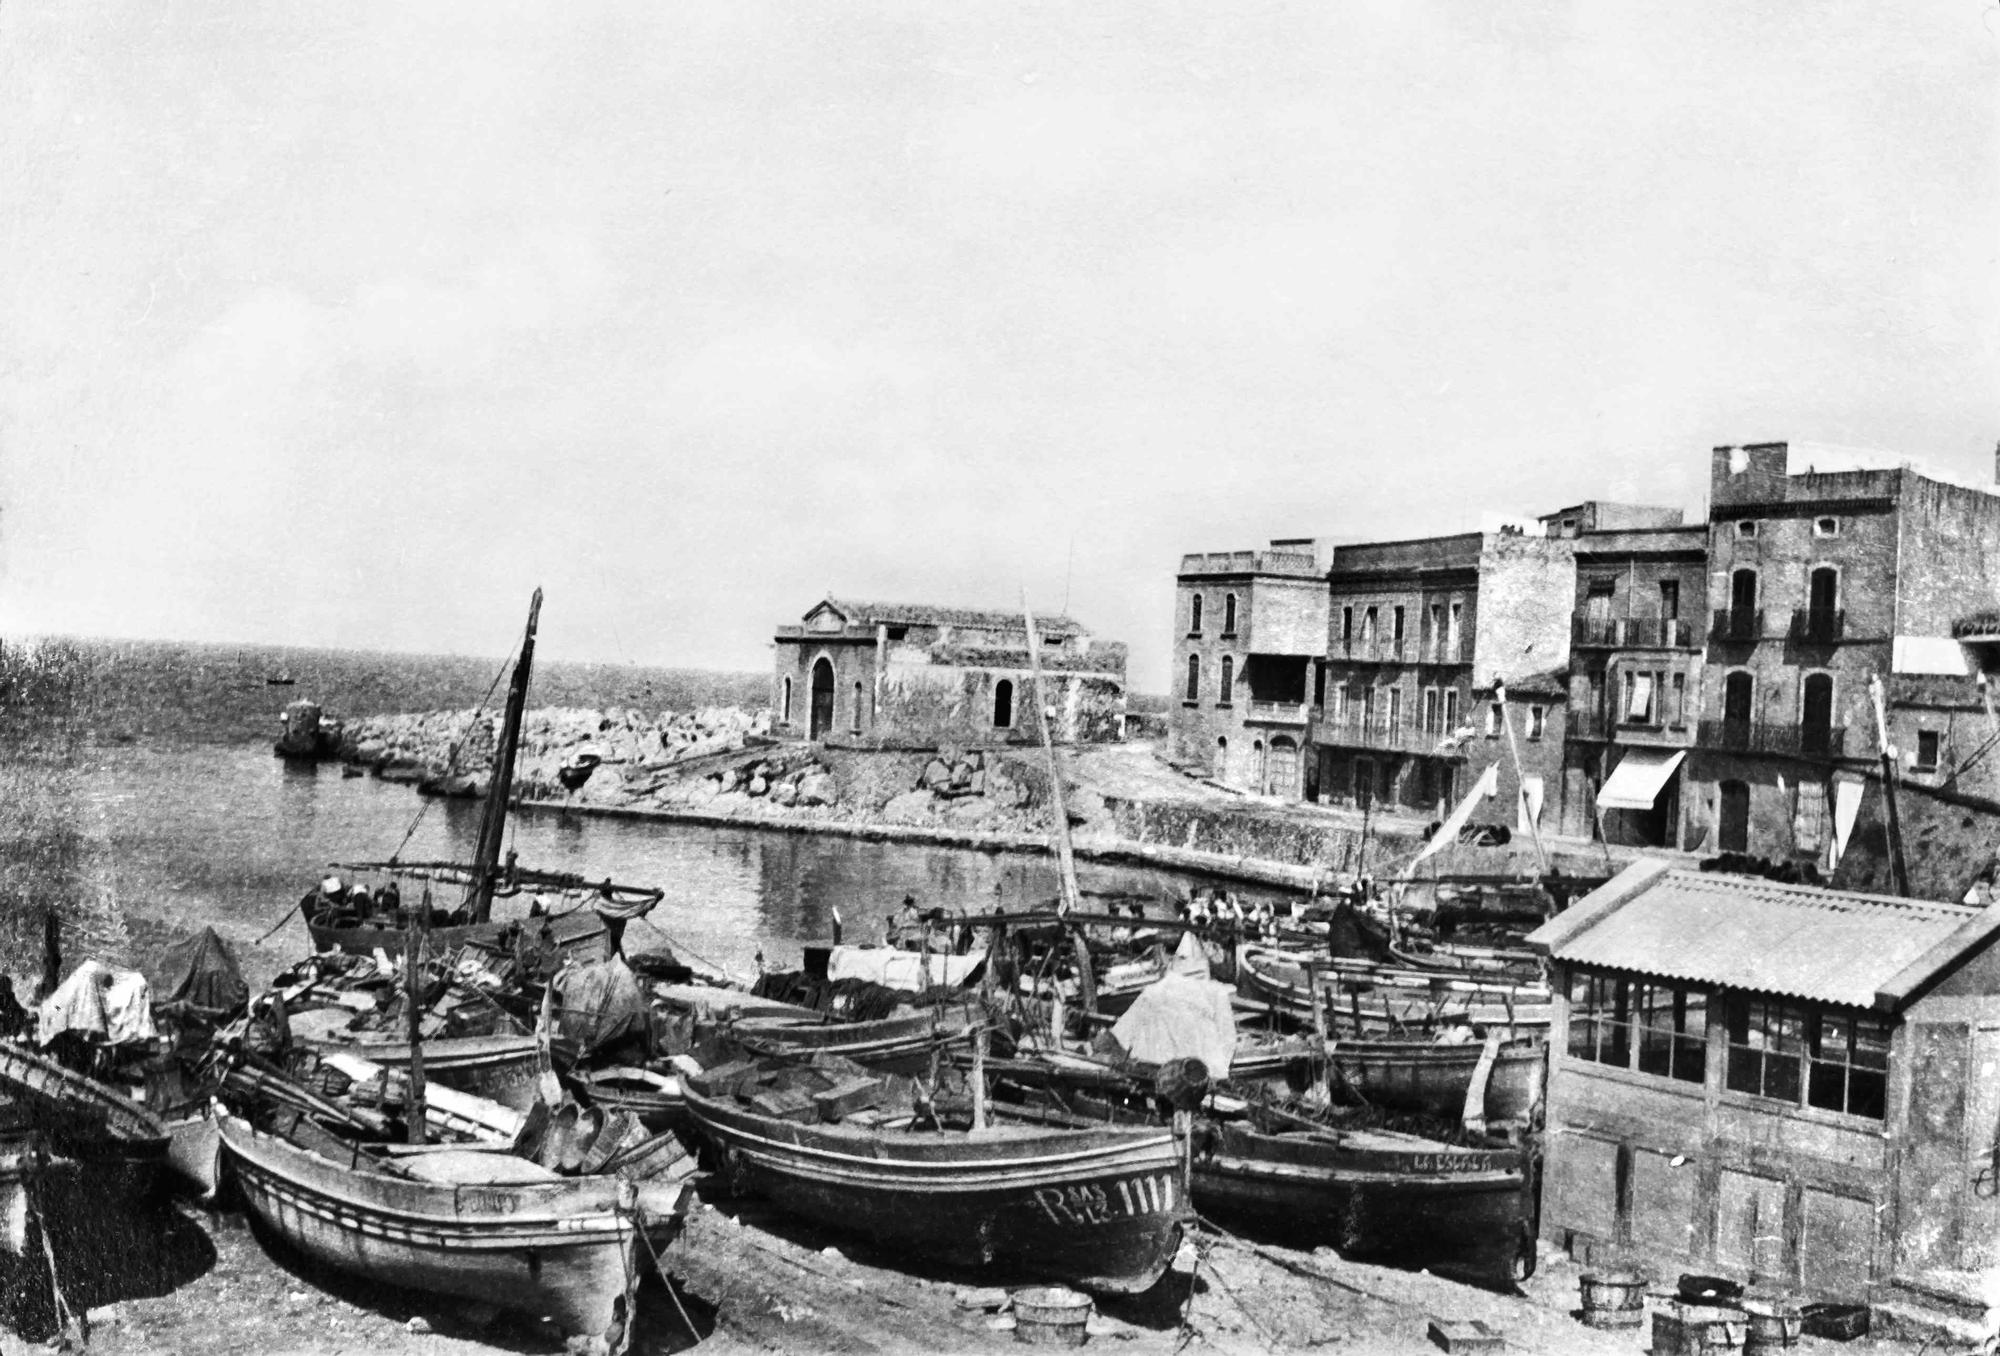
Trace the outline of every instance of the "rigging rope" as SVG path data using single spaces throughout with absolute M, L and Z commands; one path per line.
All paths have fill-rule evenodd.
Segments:
M 464 731 L 449 752 L 443 775 L 449 777 L 455 767 L 459 755 L 501 680 L 506 675 L 514 661 L 511 655 L 501 666 L 487 692 L 477 705 Z M 398 860 L 418 829 L 431 804 L 432 798 L 423 797 L 416 815 L 398 847 L 388 857 L 391 862 Z

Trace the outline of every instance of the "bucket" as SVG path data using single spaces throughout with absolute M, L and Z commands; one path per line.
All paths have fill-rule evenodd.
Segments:
M 1653 1316 L 1653 1356 L 1716 1356 L 1742 1346 L 1746 1335 L 1746 1316 L 1740 1308 L 1692 1304 L 1675 1298 L 1665 1302 Z
M 1678 1297 L 1686 1303 L 1696 1305 L 1733 1305 L 1743 1293 L 1743 1284 L 1726 1278 L 1696 1274 L 1683 1274 L 1678 1281 Z
M 1089 1296 L 1061 1287 L 1039 1287 L 1013 1292 L 1012 1300 L 1016 1340 L 1033 1344 L 1080 1346 L 1086 1341 L 1086 1325 L 1094 1304 Z
M 1586 1315 L 1596 1312 L 1633 1310 L 1643 1307 L 1646 1281 L 1635 1271 L 1594 1271 L 1584 1273 L 1580 1280 L 1582 1303 Z
M 1767 1352 L 1789 1349 L 1798 1343 L 1803 1327 L 1803 1313 L 1799 1306 L 1782 1300 L 1751 1298 L 1740 1301 L 1747 1318 L 1744 1348 L 1746 1352 Z

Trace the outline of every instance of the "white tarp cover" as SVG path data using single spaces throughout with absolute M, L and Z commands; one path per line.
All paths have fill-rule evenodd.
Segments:
M 1670 751 L 1662 749 L 1633 748 L 1628 750 L 1598 792 L 1597 804 L 1600 809 L 1623 809 L 1646 810 L 1654 807 L 1660 793 L 1686 756 L 1685 750 Z
M 576 1041 L 585 1054 L 625 1038 L 647 1032 L 650 1023 L 646 989 L 621 956 L 613 956 L 601 961 L 565 967 L 551 983 L 555 991 L 555 1021 L 559 1033 Z
M 1157 1065 L 1178 1058 L 1199 1058 L 1215 1081 L 1228 1076 L 1237 1038 L 1230 985 L 1171 972 L 1141 992 L 1112 1028 L 1110 1033 L 1133 1059 Z
M 1846 848 L 1862 802 L 1865 784 L 1859 780 L 1838 776 L 1834 781 L 1833 844 L 1833 864 L 1837 865 Z
M 964 955 L 941 953 L 922 953 L 881 946 L 837 946 L 831 949 L 828 965 L 828 980 L 861 979 L 890 988 L 916 993 L 922 991 L 927 976 L 930 987 L 960 987 L 986 956 L 982 949 Z
M 39 1006 L 37 1041 L 45 1046 L 66 1029 L 100 1035 L 107 1044 L 123 1044 L 155 1038 L 150 985 L 140 972 L 115 970 L 95 961 L 86 961 Z
M 1545 796 L 1544 779 L 1539 776 L 1522 777 L 1520 784 L 1520 803 L 1518 807 L 1518 831 L 1525 834 L 1532 833 L 1540 818 Z

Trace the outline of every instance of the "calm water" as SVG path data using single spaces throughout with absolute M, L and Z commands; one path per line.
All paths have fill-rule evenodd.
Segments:
M 244 946 L 271 928 L 331 861 L 382 859 L 395 851 L 421 810 L 405 859 L 467 858 L 476 835 L 478 807 L 473 802 L 425 800 L 405 786 L 342 776 L 337 766 L 298 770 L 260 746 L 129 746 L 108 751 L 86 779 L 85 803 L 99 819 L 120 900 L 135 915 L 212 925 Z M 650 934 L 738 975 L 752 975 L 760 948 L 774 967 L 796 962 L 800 940 L 827 936 L 837 906 L 852 937 L 872 930 L 908 893 L 927 904 L 1022 907 L 1052 899 L 1058 887 L 1052 858 L 865 842 L 829 836 L 608 820 L 570 814 L 532 813 L 515 816 L 512 843 L 524 864 L 664 888 L 666 898 L 630 940 L 643 949 Z M 1167 899 L 1183 895 L 1197 878 L 1162 871 L 1078 864 L 1084 889 Z M 262 956 L 244 955 L 254 978 L 307 950 L 305 928 L 295 918 L 269 939 Z

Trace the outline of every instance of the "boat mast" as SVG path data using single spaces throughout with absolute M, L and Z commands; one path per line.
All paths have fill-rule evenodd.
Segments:
M 537 587 L 532 597 L 523 643 L 512 674 L 501 735 L 496 751 L 490 786 L 482 816 L 474 859 L 474 877 L 469 889 L 467 903 L 472 922 L 483 923 L 489 920 L 506 823 L 543 592 Z
M 1080 899 L 1060 764 L 1055 751 L 1043 689 L 1037 628 L 1023 589 L 1022 606 L 1026 626 L 1031 672 L 1031 686 L 1039 732 L 1049 766 L 1050 795 L 1062 893 L 1057 912 L 1065 916 L 1078 909 Z M 1080 927 L 1070 929 L 1077 971 L 1078 995 L 1086 1014 L 1096 1013 L 1096 981 L 1086 940 Z

